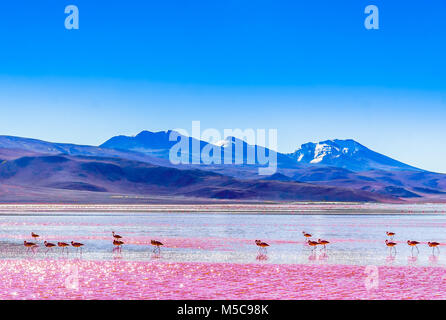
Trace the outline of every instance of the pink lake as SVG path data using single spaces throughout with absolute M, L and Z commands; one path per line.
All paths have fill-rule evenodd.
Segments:
M 121 261 L 51 260 L 33 260 L 4 260 L 0 262 L 0 299 L 446 299 L 446 269 L 433 267 L 378 267 L 377 276 L 370 282 L 370 272 L 363 266 L 328 265 L 248 264 L 218 263 L 177 263 Z
M 86 213 L 4 215 L 0 216 L 0 299 L 446 299 L 446 256 L 444 252 L 446 215 L 332 215 L 226 214 L 173 213 L 125 213 L 113 215 Z M 43 240 L 52 241 L 79 241 L 85 244 L 82 255 L 71 248 L 68 255 L 57 248 L 47 253 Z M 326 250 L 319 248 L 314 253 L 304 242 L 302 231 L 312 233 L 314 240 L 321 238 L 331 241 Z M 23 241 L 30 240 L 31 231 L 39 234 L 39 247 L 35 253 L 26 252 Z M 384 242 L 387 237 L 384 231 L 394 231 L 397 253 L 391 255 Z M 125 243 L 121 252 L 114 251 L 112 231 L 122 235 Z M 270 243 L 267 254 L 261 256 L 254 242 L 256 238 Z M 150 239 L 161 240 L 164 244 L 160 254 L 153 254 Z M 420 241 L 419 252 L 413 252 L 405 242 L 410 239 Z M 428 240 L 441 242 L 440 252 L 433 252 L 427 245 Z

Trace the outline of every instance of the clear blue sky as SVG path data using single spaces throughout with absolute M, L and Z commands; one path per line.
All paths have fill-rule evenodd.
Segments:
M 203 128 L 278 128 L 279 151 L 291 152 L 304 142 L 336 138 L 352 138 L 375 150 L 415 166 L 446 173 L 446 4 L 445 0 L 415 1 L 386 0 L 316 1 L 165 0 L 157 1 L 48 0 L 44 1 L 4 1 L 0 8 L 0 134 L 23 136 L 61 142 L 70 142 L 96 145 L 117 134 L 135 134 L 144 129 L 153 131 L 174 128 L 190 128 L 192 120 L 201 120 Z M 364 8 L 371 3 L 380 8 L 380 30 L 364 29 Z M 64 29 L 65 5 L 76 4 L 80 11 L 80 29 L 69 31 Z

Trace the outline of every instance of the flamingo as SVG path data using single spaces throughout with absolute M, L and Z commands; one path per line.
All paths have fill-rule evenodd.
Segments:
M 64 242 L 57 242 L 58 247 L 61 247 L 62 249 L 62 254 L 64 251 L 66 247 L 67 250 L 67 254 L 68 252 L 68 250 L 69 244 Z
M 35 240 L 37 240 L 38 237 L 39 239 L 39 235 L 34 233 L 33 231 L 31 234 L 31 237 Z
M 120 252 L 122 247 L 121 247 L 124 243 L 123 241 L 115 240 L 113 242 L 114 247 L 115 245 L 118 250 L 118 252 L 119 250 Z
M 24 244 L 24 245 L 27 249 L 26 251 L 27 253 L 30 249 L 34 254 L 34 251 L 37 246 L 37 244 L 32 242 L 27 242 L 25 239 Z
M 408 240 L 407 243 L 410 247 L 411 245 L 411 250 L 413 254 L 413 250 L 414 246 L 416 248 L 418 253 L 419 253 L 419 250 L 417 246 L 420 243 L 417 241 L 412 241 Z
M 267 252 L 267 247 L 269 247 L 269 244 L 265 243 L 267 242 L 263 242 L 260 240 L 255 240 L 256 245 L 259 247 L 259 252 L 262 251 L 265 253 Z
M 76 250 L 77 252 L 80 247 L 80 251 L 82 254 L 82 248 L 84 245 L 84 244 L 76 242 L 71 241 L 71 245 L 76 248 Z
M 390 237 L 391 239 L 392 241 L 393 239 L 393 238 L 395 235 L 395 233 L 393 232 L 386 231 L 386 235 Z
M 439 254 L 439 251 L 440 253 L 438 246 L 441 244 L 437 242 L 428 242 L 428 246 L 432 248 L 433 251 L 432 251 L 434 255 L 434 249 L 437 248 Z
M 52 248 L 56 246 L 55 244 L 47 242 L 48 241 L 44 241 L 44 244 L 47 249 L 46 252 L 47 252 Z
M 318 239 L 318 244 L 323 245 L 323 248 L 326 249 L 326 245 L 330 243 L 329 241 L 325 240 Z
M 319 246 L 319 242 L 315 241 L 308 240 L 307 243 L 308 245 L 312 247 L 312 251 L 314 251 L 317 246 L 318 244 Z
M 307 233 L 304 231 L 302 231 L 302 235 L 303 234 L 305 238 L 310 238 L 313 236 L 311 234 Z
M 121 236 L 117 234 L 116 235 L 114 231 L 112 231 L 112 236 L 113 234 L 114 239 L 118 240 L 122 239 L 122 236 Z
M 153 251 L 154 252 L 158 251 L 159 254 L 160 252 L 160 246 L 164 246 L 162 245 L 164 244 L 159 241 L 155 240 L 151 240 L 151 245 L 153 245 L 155 247 Z
M 398 244 L 397 243 L 388 241 L 387 239 L 385 242 L 385 243 L 387 247 L 389 247 L 391 253 L 392 249 L 393 249 L 396 254 L 396 248 L 394 247 Z

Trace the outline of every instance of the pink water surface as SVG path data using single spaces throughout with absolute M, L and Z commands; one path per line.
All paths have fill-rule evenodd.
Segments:
M 367 285 L 370 274 L 364 266 L 327 265 L 257 264 L 201 263 L 181 263 L 122 261 L 52 260 L 14 259 L 0 261 L 0 299 L 446 299 L 446 269 L 437 267 L 378 267 L 378 273 L 373 286 Z

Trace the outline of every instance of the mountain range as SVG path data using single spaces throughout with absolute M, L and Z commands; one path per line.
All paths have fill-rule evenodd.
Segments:
M 235 148 L 238 143 L 245 153 L 240 164 L 206 164 L 202 163 L 173 165 L 169 160 L 169 152 L 176 141 L 168 140 L 172 131 L 152 132 L 144 131 L 134 137 L 124 136 L 113 137 L 98 147 L 49 142 L 33 139 L 8 136 L 0 136 L 0 202 L 155 202 L 261 201 L 347 201 L 370 202 L 424 202 L 429 201 L 442 202 L 446 200 L 446 175 L 432 172 L 413 167 L 373 151 L 353 140 L 329 140 L 317 143 L 305 143 L 292 154 L 277 153 L 277 172 L 270 176 L 260 176 L 257 169 L 263 166 L 256 157 L 254 163 L 249 163 L 246 156 L 249 149 L 257 154 L 258 149 L 268 154 L 274 151 L 231 137 L 212 147 L 223 162 L 226 148 Z M 210 146 L 208 142 L 195 140 L 189 137 L 182 137 L 199 146 L 200 150 Z M 195 156 L 189 148 L 187 157 L 192 160 Z

